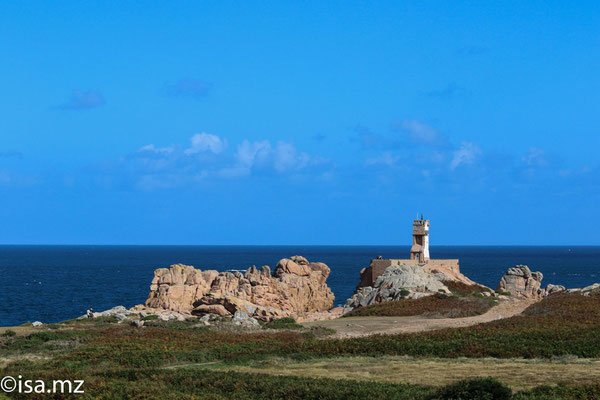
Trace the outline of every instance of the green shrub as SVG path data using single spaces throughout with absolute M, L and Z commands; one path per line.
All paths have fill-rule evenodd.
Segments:
M 57 342 L 76 342 L 85 337 L 91 335 L 91 332 L 71 330 L 66 331 L 55 330 L 51 331 L 44 331 L 32 333 L 26 336 L 14 336 L 4 345 L 4 350 L 11 352 L 21 352 L 26 351 L 28 352 L 40 350 L 49 350 L 61 347 L 56 345 Z
M 408 296 L 410 293 L 411 292 L 405 289 L 401 289 L 403 290 L 400 290 L 400 295 L 403 297 Z
M 512 390 L 506 385 L 491 377 L 479 378 L 465 380 L 443 387 L 437 391 L 437 393 L 430 398 L 433 400 L 502 400 L 510 400 L 512 397 Z
M 512 296 L 511 292 L 505 291 L 498 291 L 496 292 L 498 295 L 511 296 Z
M 296 323 L 296 320 L 294 318 L 288 317 L 284 317 L 276 320 L 277 321 L 280 323 Z
M 171 330 L 172 331 L 187 330 L 196 329 L 196 330 L 203 329 L 205 330 L 209 327 L 197 327 L 198 321 L 194 320 L 188 320 L 182 321 L 174 320 L 166 321 L 159 319 L 151 319 L 145 321 L 144 325 L 148 327 L 154 327 Z
M 16 336 L 16 332 L 13 332 L 15 331 L 8 329 L 10 330 L 6 330 L 1 336 L 6 337 L 11 337 Z
M 337 330 L 328 328 L 321 326 L 312 326 L 308 331 L 304 332 L 303 331 L 303 336 L 309 339 L 321 338 L 329 336 L 336 333 L 336 331 Z
M 90 324 L 95 325 L 99 325 L 107 323 L 117 323 L 120 321 L 116 316 L 112 315 L 110 316 L 102 316 L 94 318 L 79 318 L 63 321 L 62 324 L 71 325 L 75 325 L 82 324 L 86 325 Z
M 282 317 L 284 318 L 277 319 L 267 323 L 263 327 L 266 329 L 301 329 L 304 327 L 301 325 L 296 323 L 295 319 L 288 317 Z
M 148 315 L 144 317 L 141 318 L 142 321 L 147 321 L 156 320 L 160 317 L 158 315 L 154 315 Z
M 514 400 L 552 400 L 575 399 L 595 400 L 600 398 L 600 384 L 578 385 L 570 385 L 560 384 L 556 386 L 540 386 L 527 390 L 515 393 L 513 397 Z

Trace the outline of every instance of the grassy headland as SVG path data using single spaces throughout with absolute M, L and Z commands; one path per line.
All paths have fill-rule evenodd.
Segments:
M 441 393 L 438 385 L 449 383 L 432 377 L 429 384 L 411 385 L 372 381 L 348 380 L 341 385 L 337 379 L 308 377 L 304 376 L 274 376 L 266 374 L 253 374 L 245 371 L 260 371 L 259 364 L 277 361 L 280 374 L 290 365 L 327 360 L 360 368 L 360 363 L 372 366 L 382 356 L 390 357 L 409 356 L 434 362 L 447 362 L 442 359 L 462 361 L 466 358 L 483 360 L 488 357 L 503 359 L 536 359 L 540 362 L 570 362 L 576 358 L 599 358 L 600 351 L 600 296 L 555 295 L 529 307 L 523 315 L 474 326 L 417 333 L 344 339 L 329 339 L 326 330 L 299 328 L 290 320 L 273 325 L 284 329 L 262 329 L 246 332 L 200 326 L 195 322 L 173 322 L 147 321 L 147 326 L 138 328 L 108 320 L 78 320 L 41 328 L 32 333 L 22 332 L 0 335 L 0 352 L 4 375 L 21 375 L 26 379 L 84 379 L 86 394 L 81 398 L 205 398 L 266 399 L 293 398 L 348 399 L 374 395 L 384 398 L 434 398 Z M 577 385 L 529 389 L 518 394 L 518 398 L 600 398 L 600 385 L 594 385 L 594 375 L 590 375 L 590 381 L 579 381 Z M 588 367 L 598 369 L 597 363 L 590 361 Z M 548 384 L 554 384 L 557 380 L 548 378 Z M 472 376 L 466 373 L 456 379 Z

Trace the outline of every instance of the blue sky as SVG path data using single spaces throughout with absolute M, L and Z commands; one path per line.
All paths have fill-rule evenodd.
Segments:
M 411 219 L 420 211 L 432 220 L 432 244 L 600 244 L 600 160 L 600 4 L 590 1 L 468 2 L 464 1 L 386 2 L 331 1 L 295 2 L 75 2 L 9 1 L 0 10 L 0 35 L 2 88 L 0 130 L 0 244 L 409 244 Z

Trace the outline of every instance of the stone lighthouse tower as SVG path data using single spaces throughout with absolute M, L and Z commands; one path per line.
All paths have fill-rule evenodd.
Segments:
M 413 241 L 411 249 L 411 253 L 410 260 L 417 260 L 419 264 L 423 264 L 428 262 L 430 258 L 429 251 L 429 232 L 430 220 L 423 220 L 423 215 L 421 215 L 421 219 L 413 220 Z

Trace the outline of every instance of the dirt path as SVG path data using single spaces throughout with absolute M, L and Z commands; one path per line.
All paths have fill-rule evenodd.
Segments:
M 379 334 L 409 333 L 447 328 L 452 328 L 469 326 L 509 317 L 519 314 L 530 305 L 536 302 L 536 300 L 503 301 L 484 314 L 472 317 L 458 318 L 429 318 L 421 316 L 401 317 L 351 317 L 322 321 L 304 322 L 304 326 L 322 326 L 336 330 L 334 337 L 340 338 L 365 336 Z

